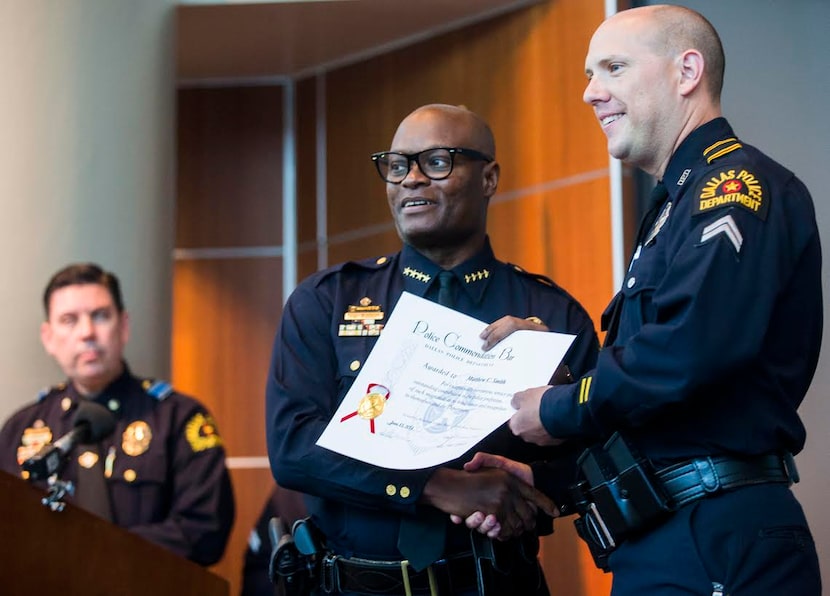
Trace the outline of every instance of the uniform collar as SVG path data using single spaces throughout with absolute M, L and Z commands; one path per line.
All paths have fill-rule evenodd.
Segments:
M 669 161 L 663 180 L 670 197 L 674 199 L 680 194 L 684 184 L 708 167 L 707 155 L 712 156 L 712 147 L 720 141 L 727 141 L 736 137 L 726 118 L 718 117 L 704 124 L 696 129 L 684 139 Z M 729 143 L 719 145 L 724 149 L 729 149 Z
M 132 375 L 126 362 L 124 362 L 124 369 L 121 375 L 113 381 L 101 392 L 92 399 L 96 402 L 115 412 L 121 409 L 121 401 L 126 398 L 129 392 L 128 388 L 132 377 Z M 66 382 L 67 388 L 67 395 L 71 400 L 72 406 L 77 406 L 78 402 L 83 399 L 89 399 L 79 393 L 70 378 Z M 75 408 L 64 408 L 64 411 L 71 411 Z
M 497 263 L 489 241 L 488 236 L 482 249 L 472 257 L 463 263 L 451 269 L 463 289 L 470 297 L 474 303 L 479 303 L 494 273 Z M 437 275 L 443 269 L 431 261 L 413 247 L 405 244 L 401 252 L 400 266 L 404 282 L 404 290 L 421 297 L 425 296 L 433 284 L 437 284 Z

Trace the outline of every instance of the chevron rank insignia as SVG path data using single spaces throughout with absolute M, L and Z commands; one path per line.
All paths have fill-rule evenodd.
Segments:
M 742 235 L 735 221 L 731 215 L 725 215 L 704 227 L 699 244 L 703 244 L 717 237 L 722 236 L 732 244 L 739 255 L 743 241 Z

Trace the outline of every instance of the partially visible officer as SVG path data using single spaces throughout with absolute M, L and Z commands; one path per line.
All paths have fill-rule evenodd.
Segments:
M 46 318 L 41 327 L 41 340 L 47 352 L 55 359 L 69 379 L 41 394 L 36 402 L 17 411 L 0 430 L 0 469 L 26 477 L 19 466 L 42 447 L 72 431 L 75 412 L 83 400 L 92 400 L 107 408 L 115 418 L 115 431 L 98 445 L 81 446 L 72 453 L 59 478 L 77 484 L 77 498 L 67 498 L 122 527 L 203 566 L 217 562 L 223 554 L 234 517 L 234 501 L 221 438 L 209 412 L 197 400 L 174 391 L 168 383 L 134 376 L 122 357 L 131 330 L 117 277 L 93 263 L 72 264 L 54 274 L 43 295 Z M 89 494 L 96 480 L 101 489 Z
M 822 335 L 821 249 L 812 200 L 803 183 L 791 172 L 739 138 L 720 112 L 725 58 L 719 36 L 704 16 L 683 7 L 662 5 L 627 10 L 610 17 L 594 33 L 586 59 L 587 87 L 584 93 L 606 135 L 610 154 L 658 178 L 653 207 L 643 222 L 624 284 L 606 312 L 607 336 L 596 367 L 572 385 L 535 388 L 516 394 L 510 427 L 523 438 L 541 444 L 565 440 L 593 440 L 598 445 L 583 455 L 579 526 L 601 564 L 613 572 L 612 596 L 703 594 L 765 595 L 776 594 L 820 595 L 821 586 L 816 549 L 802 509 L 789 487 L 797 478 L 792 457 L 804 447 L 805 430 L 797 412 L 815 373 Z
M 495 259 L 486 231 L 488 205 L 497 188 L 499 171 L 492 132 L 482 118 L 462 107 L 427 104 L 404 118 L 394 136 L 391 150 L 372 155 L 379 173 L 386 184 L 388 203 L 404 248 L 395 254 L 341 264 L 315 274 L 300 283 L 287 302 L 275 342 L 267 385 L 267 435 L 271 467 L 279 485 L 303 492 L 312 521 L 324 536 L 323 584 L 316 593 L 337 594 L 426 594 L 434 580 L 434 592 L 443 595 L 477 594 L 480 579 L 489 594 L 548 594 L 537 558 L 538 532 L 550 532 L 550 518 L 536 526 L 537 505 L 554 513 L 527 484 L 498 469 L 469 473 L 460 468 L 469 455 L 445 465 L 422 470 L 395 470 L 376 467 L 315 445 L 363 365 L 403 291 L 438 302 L 441 297 L 439 278 L 445 277 L 454 309 L 489 323 L 482 333 L 485 350 L 517 329 L 550 330 L 578 335 L 564 361 L 576 375 L 593 367 L 598 343 L 592 321 L 580 305 L 552 281 Z M 497 516 L 515 539 L 499 544 L 487 541 L 482 550 L 494 550 L 501 576 L 472 555 L 471 533 L 463 526 L 450 523 L 449 514 L 463 517 L 477 510 Z M 526 462 L 539 462 L 559 455 L 558 450 L 533 446 L 513 436 L 505 424 L 476 446 Z M 429 519 L 439 522 L 443 537 L 434 556 L 420 562 L 406 548 L 408 531 Z

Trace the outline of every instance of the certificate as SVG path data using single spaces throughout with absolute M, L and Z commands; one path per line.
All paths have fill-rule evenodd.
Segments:
M 528 388 L 547 384 L 574 339 L 575 335 L 525 330 L 516 331 L 484 353 L 481 348 L 483 341 L 478 337 L 486 323 L 404 291 L 373 349 L 339 407 L 317 442 L 322 447 L 380 467 L 403 470 L 436 466 L 459 457 L 510 418 L 514 411 L 510 405 L 513 394 Z

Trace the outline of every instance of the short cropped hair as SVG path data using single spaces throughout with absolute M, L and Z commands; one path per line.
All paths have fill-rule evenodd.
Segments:
M 690 48 L 696 48 L 704 58 L 708 94 L 715 100 L 720 100 L 724 80 L 725 64 L 725 56 L 721 40 L 714 26 L 703 15 L 689 8 L 673 5 L 654 6 L 655 18 L 658 18 L 661 25 L 658 29 L 657 40 L 664 52 L 680 52 Z
M 119 313 L 124 312 L 124 305 L 119 281 L 115 274 L 104 270 L 99 265 L 92 263 L 76 263 L 67 266 L 53 275 L 46 287 L 43 296 L 44 311 L 48 320 L 49 314 L 50 300 L 53 293 L 62 288 L 75 285 L 95 284 L 104 286 L 108 290 Z

